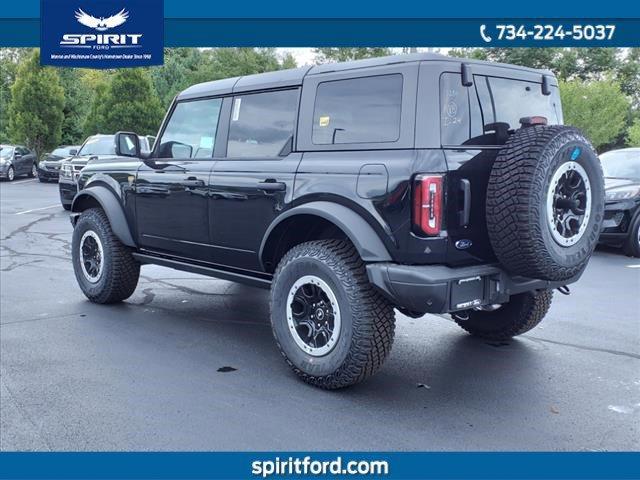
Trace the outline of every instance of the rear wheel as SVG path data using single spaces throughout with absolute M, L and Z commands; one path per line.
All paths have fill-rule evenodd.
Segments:
M 540 323 L 550 308 L 553 294 L 553 290 L 542 290 L 540 291 L 528 292 L 512 296 L 509 302 L 498 307 L 494 310 L 473 310 L 468 312 L 468 318 L 455 315 L 453 317 L 458 325 L 472 335 L 491 340 L 505 340 L 524 333 L 532 329 Z
M 7 172 L 7 179 L 10 183 L 11 182 L 15 179 L 15 171 L 13 166 L 10 166 Z
M 352 244 L 338 239 L 307 242 L 291 249 L 280 262 L 274 276 L 271 292 L 271 324 L 277 344 L 286 361 L 296 374 L 309 383 L 325 389 L 335 389 L 355 384 L 370 376 L 380 368 L 390 351 L 394 334 L 395 321 L 393 308 L 369 283 L 364 264 Z
M 120 302 L 133 294 L 139 280 L 140 264 L 132 256 L 130 250 L 120 242 L 113 232 L 105 212 L 97 207 L 82 212 L 73 231 L 72 252 L 72 257 L 75 276 L 82 291 L 91 302 L 104 304 Z
M 38 172 L 36 162 L 32 163 L 31 169 L 28 175 L 29 177 L 33 178 L 38 176 Z

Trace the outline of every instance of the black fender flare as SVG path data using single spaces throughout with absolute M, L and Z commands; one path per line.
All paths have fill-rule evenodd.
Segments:
M 374 229 L 360 214 L 349 208 L 337 203 L 326 201 L 314 201 L 292 208 L 276 218 L 270 225 L 266 231 L 259 250 L 259 258 L 262 265 L 264 250 L 272 232 L 284 221 L 294 216 L 301 215 L 316 215 L 334 224 L 341 229 L 354 245 L 362 259 L 367 262 L 387 262 L 392 261 L 391 255 L 378 234 Z
M 98 185 L 81 190 L 74 198 L 71 208 L 72 214 L 78 214 L 83 210 L 81 202 L 89 196 L 99 203 L 106 214 L 111 226 L 113 232 L 116 236 L 124 245 L 135 248 L 136 244 L 131 233 L 123 208 L 118 198 L 111 190 L 104 186 Z

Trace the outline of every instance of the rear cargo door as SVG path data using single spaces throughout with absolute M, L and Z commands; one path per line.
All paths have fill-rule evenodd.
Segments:
M 562 124 L 562 114 L 557 87 L 552 86 L 550 96 L 542 93 L 542 75 L 537 77 L 538 81 L 487 75 L 474 75 L 473 86 L 463 87 L 460 73 L 441 73 L 440 82 L 440 134 L 449 172 L 447 184 L 448 190 L 446 223 L 450 240 L 448 259 L 450 263 L 484 262 L 495 260 L 488 238 L 485 211 L 487 183 L 497 153 L 508 137 L 508 131 L 520 128 L 520 119 L 529 116 L 545 116 L 549 124 Z

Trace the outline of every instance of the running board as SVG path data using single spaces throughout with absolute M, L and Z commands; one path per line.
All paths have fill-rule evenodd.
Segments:
M 174 269 L 221 279 L 240 283 L 261 288 L 270 289 L 271 281 L 266 279 L 206 266 L 186 262 L 142 253 L 135 252 L 131 254 L 135 259 L 144 264 L 151 264 L 168 267 Z

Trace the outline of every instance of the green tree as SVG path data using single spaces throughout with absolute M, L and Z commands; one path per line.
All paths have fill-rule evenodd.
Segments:
M 629 146 L 634 147 L 640 147 L 640 118 L 637 118 L 628 130 L 627 135 L 627 141 Z
M 283 68 L 279 58 L 274 48 L 218 48 L 203 52 L 206 60 L 199 71 L 197 79 L 203 81 L 233 77 L 279 70 Z
M 0 48 L 0 143 L 6 143 L 10 141 L 9 136 L 9 106 L 11 102 L 11 87 L 15 81 L 18 69 L 21 62 L 32 53 L 32 49 L 20 48 Z
M 624 132 L 626 119 L 629 109 L 629 102 L 621 90 L 619 84 L 612 80 L 592 81 L 571 80 L 567 82 L 561 82 L 560 89 L 565 123 L 581 128 L 599 152 L 608 145 L 613 143 Z
M 91 104 L 83 125 L 83 133 L 82 137 L 86 138 L 86 137 L 100 133 L 106 133 L 105 121 L 107 94 L 109 83 L 107 79 L 103 78 L 102 80 L 94 83 L 92 87 L 93 97 Z
M 205 59 L 200 50 L 192 48 L 166 48 L 165 53 L 164 66 L 150 68 L 150 76 L 163 108 L 167 108 L 174 97 L 177 93 L 191 85 L 200 67 Z
M 80 71 L 76 69 L 64 68 L 58 70 L 61 82 L 65 89 L 64 118 L 62 127 L 61 144 L 71 145 L 81 143 L 83 140 L 84 126 L 89 110 L 92 101 L 93 91 L 85 86 Z
M 340 62 L 354 60 L 391 55 L 392 53 L 391 48 L 381 47 L 369 47 L 367 48 L 318 48 L 314 49 L 315 59 L 315 63 L 320 64 L 330 62 Z
M 627 55 L 623 57 L 617 70 L 617 78 L 620 83 L 622 91 L 631 98 L 632 107 L 635 111 L 640 110 L 640 48 L 631 48 L 627 50 Z
M 164 112 L 147 72 L 142 69 L 119 69 L 113 76 L 106 91 L 102 107 L 98 105 L 97 112 L 104 120 L 101 133 L 114 133 L 120 130 L 133 131 L 141 135 L 156 135 Z
M 9 133 L 13 141 L 25 144 L 34 150 L 38 156 L 45 151 L 59 145 L 64 117 L 63 111 L 65 99 L 64 90 L 61 85 L 58 74 L 53 68 L 40 66 L 40 53 L 36 50 L 21 64 L 18 70 L 16 79 L 11 89 L 12 98 L 9 108 Z
M 190 48 L 171 48 L 165 50 L 165 64 L 161 67 L 154 67 L 150 69 L 151 79 L 161 101 L 163 108 L 167 108 L 175 95 L 189 86 L 197 83 L 238 76 L 277 70 L 284 68 L 295 68 L 297 65 L 292 55 L 288 54 L 280 58 L 274 48 L 221 48 L 202 50 Z

